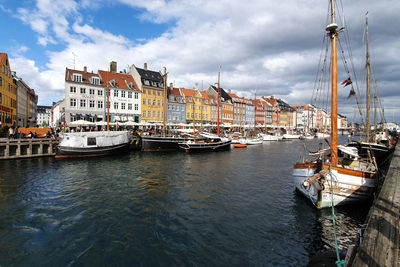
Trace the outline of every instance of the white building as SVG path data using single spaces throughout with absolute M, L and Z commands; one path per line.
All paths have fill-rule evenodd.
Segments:
M 50 126 L 51 112 L 51 106 L 42 106 L 38 105 L 37 108 L 37 118 L 36 120 L 39 127 L 43 126 L 48 127 Z
M 109 94 L 109 99 L 110 107 L 109 111 L 110 115 L 110 122 L 121 122 L 125 121 L 140 122 L 141 120 L 141 92 L 134 79 L 131 74 L 123 73 L 117 73 L 117 69 L 116 62 L 111 62 L 110 71 L 105 71 L 99 70 L 99 75 L 103 83 L 108 86 Z
M 73 121 L 80 120 L 80 119 L 94 122 L 103 120 L 105 116 L 105 103 L 106 99 L 105 88 L 98 74 L 92 72 L 88 72 L 85 66 L 83 71 L 75 70 L 66 68 L 65 79 L 65 122 L 67 126 Z
M 63 125 L 65 122 L 65 99 L 62 100 L 57 102 L 54 102 L 52 108 L 51 107 L 50 126 L 53 127 L 57 127 Z

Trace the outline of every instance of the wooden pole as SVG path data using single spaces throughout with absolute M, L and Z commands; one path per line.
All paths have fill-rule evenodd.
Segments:
M 164 73 L 162 77 L 163 77 L 163 92 L 164 90 L 163 105 L 164 109 L 163 116 L 163 137 L 166 137 L 166 128 L 167 104 L 167 74 L 166 67 L 164 67 Z
M 110 103 L 109 99 L 110 95 L 109 85 L 108 76 L 108 72 L 106 77 L 107 93 L 107 104 L 106 102 L 107 108 L 107 131 L 109 131 L 109 118 L 110 120 L 109 115 Z
M 336 166 L 338 161 L 337 154 L 338 137 L 337 126 L 337 33 L 336 29 L 331 30 L 332 50 L 332 78 L 331 76 L 332 84 L 331 110 L 331 144 L 332 148 L 331 159 L 331 164 Z M 335 22 L 335 1 L 333 0 L 331 6 L 332 12 L 332 24 L 336 23 Z
M 217 82 L 218 88 L 218 103 L 217 101 L 218 105 L 216 106 L 218 106 L 217 111 L 218 115 L 217 113 L 217 133 L 219 137 L 220 135 L 220 72 L 221 66 L 220 66 L 218 74 L 218 84 Z
M 368 19 L 367 15 L 366 17 L 366 73 L 366 123 L 366 140 L 367 142 L 371 142 L 371 133 L 370 114 L 370 65 L 369 44 L 368 20 Z

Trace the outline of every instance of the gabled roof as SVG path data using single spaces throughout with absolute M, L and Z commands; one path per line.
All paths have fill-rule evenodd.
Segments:
M 148 80 L 156 82 L 163 82 L 163 80 L 161 74 L 159 72 L 148 70 L 146 70 L 139 68 L 136 67 L 137 70 L 142 79 Z
M 89 81 L 91 77 L 95 77 L 100 78 L 100 85 L 105 86 L 104 83 L 101 78 L 97 73 L 87 72 L 82 71 L 78 70 L 70 69 L 66 68 L 65 77 L 65 81 L 73 82 L 72 77 L 73 74 L 81 74 L 82 76 L 82 82 L 80 83 L 89 84 L 93 84 Z
M 121 89 L 131 90 L 140 91 L 132 76 L 133 75 L 122 73 L 115 73 L 107 71 L 99 70 L 99 74 L 101 78 L 101 79 L 104 83 L 104 86 L 108 86 L 115 87 Z M 130 88 L 128 84 L 132 83 L 132 88 Z M 114 85 L 110 82 L 114 80 L 115 84 Z
M 7 54 L 5 53 L 0 53 L 0 65 L 3 65 L 3 63 L 7 57 Z
M 220 87 L 219 90 L 220 88 L 220 95 L 223 100 L 224 98 L 224 101 L 231 100 L 232 100 L 230 96 L 228 94 L 224 89 Z M 211 86 L 211 87 L 214 91 L 218 93 L 218 88 L 212 85 Z
M 174 98 L 172 101 L 168 99 L 168 101 L 173 102 L 179 103 L 178 102 L 177 97 L 181 97 L 183 98 L 183 102 L 180 103 L 185 103 L 185 99 L 183 97 L 179 88 L 173 88 L 169 87 L 167 88 L 168 92 L 168 96 L 173 94 Z

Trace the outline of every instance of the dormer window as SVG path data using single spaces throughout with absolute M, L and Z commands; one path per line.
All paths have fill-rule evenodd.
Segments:
M 189 102 L 192 102 L 192 97 L 188 97 Z
M 97 77 L 92 77 L 90 78 L 91 84 L 98 85 L 100 84 L 100 79 Z
M 72 80 L 75 82 L 82 82 L 82 76 L 83 75 L 74 73 L 72 76 Z
M 205 104 L 208 104 L 208 100 L 205 100 Z
M 132 82 L 128 82 L 127 84 L 130 89 L 135 89 L 133 87 L 133 83 Z
M 116 87 L 116 83 L 114 79 L 110 80 L 109 82 L 112 87 Z
M 144 80 L 144 84 L 146 85 L 150 85 L 150 84 L 149 80 Z

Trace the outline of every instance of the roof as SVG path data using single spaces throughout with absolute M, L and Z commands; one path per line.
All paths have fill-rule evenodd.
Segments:
M 115 73 L 107 71 L 99 70 L 99 75 L 101 78 L 102 82 L 108 82 L 103 85 L 105 86 L 107 85 L 121 89 L 140 91 L 132 76 L 133 75 L 122 73 Z M 110 81 L 114 80 L 115 82 L 115 86 L 113 86 L 110 82 Z M 132 84 L 132 88 L 131 88 L 127 85 L 130 83 Z
M 7 57 L 7 54 L 5 53 L 0 53 L 0 65 L 2 65 L 4 61 Z
M 136 67 L 137 70 L 143 81 L 143 79 L 144 79 L 156 82 L 163 82 L 163 80 L 161 74 L 159 72 L 148 70 L 146 70 L 139 68 Z
M 231 100 L 231 98 L 227 92 L 222 88 L 220 86 L 219 90 L 220 88 L 220 95 L 223 100 L 224 101 Z M 218 88 L 212 85 L 211 86 L 211 87 L 214 91 L 218 93 Z
M 168 92 L 168 96 L 173 94 L 174 98 L 173 100 L 169 100 L 169 102 L 174 102 L 178 103 L 179 101 L 175 98 L 180 97 L 184 97 L 181 94 L 181 92 L 179 88 L 172 87 L 174 88 L 169 87 L 167 88 Z M 184 103 L 183 101 L 182 103 Z
M 65 77 L 65 81 L 68 81 L 73 82 L 72 77 L 73 74 L 81 74 L 82 76 L 82 83 L 87 84 L 92 84 L 90 81 L 90 77 L 95 77 L 100 78 L 99 75 L 95 73 L 90 72 L 86 72 L 78 70 L 70 69 L 66 68 Z M 100 79 L 100 85 L 105 86 L 103 81 Z

